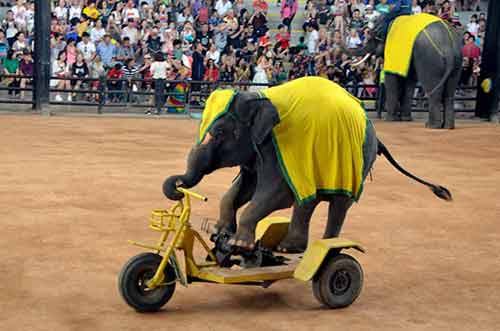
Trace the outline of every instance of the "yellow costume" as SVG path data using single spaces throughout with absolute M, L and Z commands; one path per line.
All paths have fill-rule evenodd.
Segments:
M 345 194 L 357 201 L 362 191 L 363 151 L 362 150 L 365 139 L 365 131 L 369 122 L 359 100 L 338 85 L 326 79 L 318 77 L 305 77 L 277 86 L 261 90 L 262 95 L 269 99 L 278 111 L 280 121 L 273 129 L 273 141 L 282 171 L 299 204 L 312 200 L 318 192 L 324 194 Z M 203 114 L 198 141 L 202 141 L 213 122 L 226 112 L 235 92 L 230 90 L 212 92 Z
M 403 77 L 407 76 L 411 60 L 414 42 L 421 31 L 427 27 L 428 25 L 437 21 L 441 21 L 445 24 L 439 17 L 430 14 L 422 13 L 423 14 L 409 15 L 405 15 L 397 17 L 392 24 L 387 37 L 384 54 L 384 71 L 398 75 Z

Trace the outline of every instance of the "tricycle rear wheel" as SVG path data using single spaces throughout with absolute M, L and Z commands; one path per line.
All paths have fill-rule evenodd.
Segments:
M 128 305 L 140 312 L 152 312 L 157 311 L 169 301 L 175 291 L 176 283 L 176 275 L 172 265 L 168 264 L 164 271 L 164 282 L 168 285 L 162 285 L 150 290 L 145 283 L 154 276 L 162 260 L 160 255 L 152 253 L 143 253 L 132 258 L 125 264 L 120 273 L 118 284 L 119 290 L 121 295 Z
M 329 308 L 342 308 L 348 306 L 354 302 L 361 292 L 363 284 L 363 272 L 359 263 L 351 256 L 344 254 L 338 254 L 325 262 L 313 278 L 313 293 L 317 300 Z

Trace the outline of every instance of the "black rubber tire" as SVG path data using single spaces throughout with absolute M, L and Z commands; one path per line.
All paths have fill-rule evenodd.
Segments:
M 139 312 L 154 312 L 160 310 L 170 299 L 175 291 L 176 283 L 172 281 L 176 280 L 176 275 L 172 266 L 168 264 L 164 271 L 165 275 L 164 283 L 168 283 L 172 282 L 172 284 L 158 287 L 152 290 L 147 289 L 145 285 L 145 281 L 153 277 L 162 259 L 160 255 L 152 253 L 142 253 L 130 259 L 124 266 L 119 274 L 118 285 L 120 293 L 127 304 Z
M 359 263 L 351 256 L 344 254 L 337 254 L 324 263 L 314 277 L 312 286 L 314 295 L 319 302 L 330 308 L 341 308 L 346 307 L 353 303 L 360 294 L 363 286 L 363 272 Z

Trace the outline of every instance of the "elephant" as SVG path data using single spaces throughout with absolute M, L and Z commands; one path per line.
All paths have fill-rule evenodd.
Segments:
M 384 106 L 386 111 L 385 120 L 390 121 L 412 121 L 411 107 L 412 99 L 417 81 L 421 84 L 429 99 L 429 116 L 426 124 L 427 128 L 440 128 L 453 129 L 455 125 L 454 100 L 454 95 L 460 79 L 462 62 L 462 40 L 458 30 L 442 20 L 432 16 L 436 20 L 426 26 L 418 33 L 410 51 L 410 64 L 406 76 L 385 71 L 385 86 L 386 96 Z M 388 52 L 387 43 L 393 29 L 401 29 L 402 25 L 395 26 L 397 19 L 391 27 L 387 39 L 383 37 L 384 16 L 381 16 L 375 23 L 367 40 L 362 47 L 353 49 L 343 49 L 350 56 L 363 57 L 363 60 L 354 64 L 359 66 L 371 53 L 384 58 L 385 65 L 390 61 L 398 61 L 398 52 Z M 428 13 L 401 17 L 417 18 L 427 14 L 423 17 L 432 17 Z M 397 50 L 399 45 L 393 46 Z M 395 40 L 397 44 L 400 40 Z
M 328 98 L 327 88 L 331 87 L 339 90 L 343 98 L 355 98 L 335 83 L 319 77 L 306 77 L 267 89 L 263 93 L 253 92 L 235 92 L 226 106 L 226 111 L 218 115 L 207 129 L 205 136 L 200 136 L 199 142 L 190 150 L 187 161 L 187 168 L 184 174 L 170 176 L 163 182 L 163 192 L 168 199 L 180 200 L 184 196 L 177 188 L 190 188 L 198 184 L 207 175 L 218 169 L 228 167 L 239 167 L 240 171 L 230 188 L 221 198 L 219 219 L 215 227 L 215 233 L 225 232 L 233 235 L 229 243 L 233 246 L 248 251 L 254 249 L 255 231 L 258 222 L 276 210 L 294 207 L 287 234 L 275 250 L 282 252 L 295 253 L 303 252 L 308 244 L 308 230 L 311 216 L 316 206 L 322 201 L 329 202 L 328 220 L 324 233 L 324 238 L 330 238 L 339 236 L 345 218 L 356 197 L 342 192 L 325 192 L 318 190 L 312 199 L 300 201 L 297 197 L 287 175 L 281 166 L 279 152 L 275 139 L 278 126 L 285 120 L 275 104 L 265 93 L 275 91 L 285 100 L 294 100 L 293 91 L 287 94 L 283 93 L 296 82 L 309 87 L 316 92 L 305 91 L 301 97 L 307 104 L 311 101 L 316 101 L 310 109 L 312 113 L 317 113 L 321 104 L 326 105 L 321 111 L 328 112 L 331 105 L 330 100 L 341 100 L 340 95 L 325 102 L 319 98 Z M 392 165 L 409 177 L 427 186 L 439 197 L 446 200 L 451 200 L 451 193 L 445 188 L 422 180 L 403 169 L 393 158 L 388 150 L 378 138 L 373 125 L 361 108 L 366 127 L 366 133 L 362 148 L 362 182 L 368 176 L 377 155 L 384 155 Z M 349 117 L 354 110 L 335 108 L 344 111 L 342 120 L 336 130 L 345 128 L 349 138 L 353 131 Z M 308 139 L 306 123 L 299 127 L 298 140 L 291 139 L 292 145 Z M 242 213 L 237 227 L 236 217 L 238 209 L 247 204 Z M 325 114 L 321 113 L 321 125 L 325 125 Z M 341 173 L 348 170 L 341 167 L 337 172 Z M 319 87 L 315 87 L 316 82 L 321 85 L 322 93 Z M 304 167 L 307 163 L 305 154 L 304 159 Z

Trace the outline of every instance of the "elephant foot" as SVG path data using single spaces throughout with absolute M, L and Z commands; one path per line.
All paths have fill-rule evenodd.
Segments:
M 276 248 L 276 251 L 283 253 L 302 253 L 306 250 L 308 242 L 307 234 L 303 235 L 297 236 L 289 236 L 287 235 L 280 243 Z
M 414 121 L 413 120 L 413 119 L 411 115 L 407 116 L 409 115 L 404 115 L 401 117 L 401 121 L 408 122 Z
M 397 121 L 401 121 L 401 117 L 397 115 L 394 115 L 386 113 L 384 119 L 386 121 L 392 122 Z
M 236 232 L 237 228 L 236 223 L 232 223 L 226 224 L 228 223 L 224 222 L 219 221 L 213 228 L 212 230 L 212 234 L 217 235 L 222 232 L 227 233 L 233 234 Z
M 449 130 L 454 129 L 455 129 L 455 125 L 453 124 L 446 124 L 442 127 L 445 129 L 451 129 Z
M 228 242 L 229 245 L 237 247 L 246 250 L 250 251 L 254 249 L 255 245 L 255 234 L 250 231 L 244 230 L 240 225 L 240 227 L 236 233 Z

